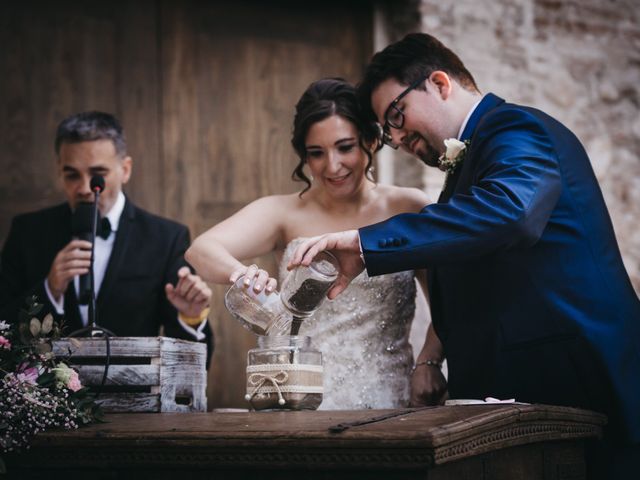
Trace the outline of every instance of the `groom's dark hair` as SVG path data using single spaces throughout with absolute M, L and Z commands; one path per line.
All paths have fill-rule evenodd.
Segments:
M 479 91 L 474 78 L 457 55 L 433 36 L 423 33 L 413 33 L 407 35 L 401 40 L 388 46 L 373 56 L 371 62 L 366 68 L 363 80 L 358 87 L 358 97 L 367 115 L 375 121 L 376 117 L 371 107 L 371 94 L 379 85 L 388 79 L 392 78 L 407 86 L 438 70 L 444 71 L 464 88 L 471 91 Z M 419 90 L 425 90 L 424 85 L 416 87 Z

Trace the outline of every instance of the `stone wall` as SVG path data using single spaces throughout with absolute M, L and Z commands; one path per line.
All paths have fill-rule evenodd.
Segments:
M 389 36 L 392 41 L 413 30 L 420 30 L 436 36 L 459 55 L 472 73 L 483 92 L 491 91 L 513 102 L 534 106 L 557 118 L 575 132 L 588 151 L 609 208 L 626 267 L 636 290 L 640 292 L 640 106 L 640 0 L 459 0 L 452 2 L 437 0 L 409 1 L 389 16 Z M 424 188 L 436 198 L 442 182 L 441 173 L 400 157 L 394 172 L 395 183 L 415 185 L 415 177 L 422 176 Z M 386 13 L 394 11 L 394 2 L 388 2 L 383 8 Z

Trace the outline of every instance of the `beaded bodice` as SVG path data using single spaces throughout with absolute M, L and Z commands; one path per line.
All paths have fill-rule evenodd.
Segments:
M 353 280 L 347 289 L 333 301 L 325 300 L 313 316 L 302 323 L 299 334 L 311 336 L 314 347 L 322 352 L 324 367 L 324 397 L 320 409 L 340 409 L 393 408 L 407 406 L 409 399 L 409 374 L 413 359 L 412 352 L 408 339 L 415 308 L 416 287 L 413 272 L 400 272 L 371 278 L 364 272 Z M 287 274 L 286 265 L 301 239 L 295 239 L 287 245 L 280 266 L 280 280 Z

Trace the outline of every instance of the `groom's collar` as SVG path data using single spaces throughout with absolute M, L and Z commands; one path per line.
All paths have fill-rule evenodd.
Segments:
M 491 93 L 488 93 L 471 109 L 470 114 L 459 138 L 460 141 L 464 141 L 470 139 L 480 120 L 488 111 L 496 107 L 502 103 L 505 103 L 503 99 Z
M 476 109 L 480 103 L 482 101 L 483 97 L 479 97 L 481 98 L 476 102 L 474 104 L 468 112 L 466 116 L 459 129 L 458 134 L 456 138 L 460 140 L 468 122 L 471 116 Z

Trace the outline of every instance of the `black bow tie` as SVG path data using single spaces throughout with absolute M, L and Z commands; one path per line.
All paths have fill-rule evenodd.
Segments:
M 105 218 L 102 219 L 98 229 L 97 235 L 102 238 L 106 240 L 108 238 L 112 231 L 111 226 L 109 219 L 105 217 Z

